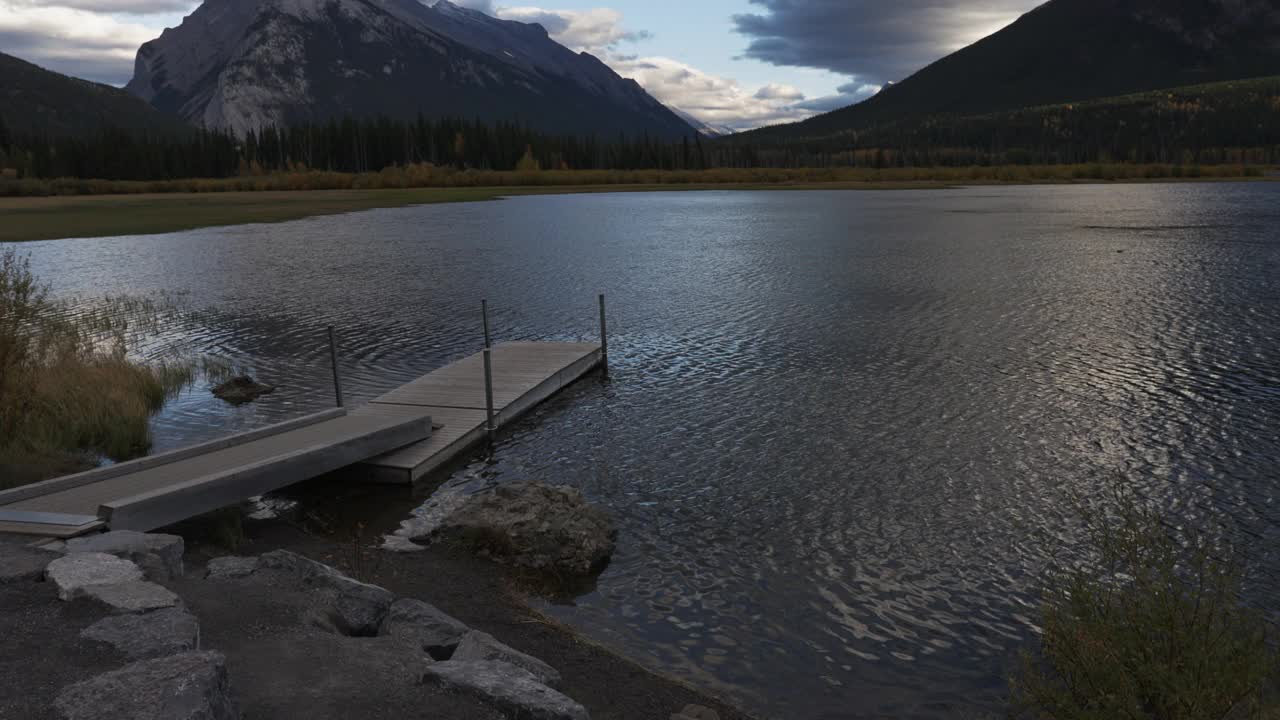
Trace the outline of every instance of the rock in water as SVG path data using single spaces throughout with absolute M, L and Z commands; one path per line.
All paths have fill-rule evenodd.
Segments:
M 199 649 L 199 624 L 195 617 L 183 610 L 174 608 L 160 610 L 140 615 L 121 615 L 108 617 L 93 624 L 82 632 L 80 636 L 111 645 L 121 652 L 131 661 L 162 657 Z
M 582 576 L 602 569 L 615 549 L 617 532 L 609 513 L 588 503 L 576 488 L 530 482 L 498 486 L 492 491 L 471 496 L 446 518 L 436 530 L 456 533 L 469 539 L 481 550 L 497 560 L 532 569 Z M 429 539 L 415 536 L 414 540 Z
M 472 694 L 491 702 L 516 717 L 534 720 L 589 720 L 589 715 L 583 706 L 538 681 L 535 676 L 522 668 L 503 662 L 450 661 L 431 664 L 426 669 L 426 676 L 445 687 Z
M 67 687 L 58 694 L 54 704 L 61 716 L 67 720 L 100 720 L 106 718 L 128 718 L 132 720 L 238 720 L 239 712 L 230 694 L 224 656 L 215 652 L 189 652 L 162 658 L 138 662 Z
M 184 573 L 183 557 L 185 549 L 184 538 L 175 535 L 142 533 L 134 531 L 112 531 L 107 533 L 68 540 L 67 551 L 74 553 L 105 553 L 132 561 L 144 570 L 149 579 L 160 581 L 182 577 Z
M 57 559 L 48 564 L 45 572 L 46 578 L 57 586 L 61 600 L 71 600 L 84 594 L 88 588 L 137 581 L 141 580 L 143 576 L 142 570 L 133 562 L 103 553 L 75 553 Z
M 274 387 L 259 383 L 248 376 L 240 376 L 231 379 L 213 388 L 213 394 L 218 398 L 236 405 L 247 403 L 252 401 L 263 395 L 274 392 Z

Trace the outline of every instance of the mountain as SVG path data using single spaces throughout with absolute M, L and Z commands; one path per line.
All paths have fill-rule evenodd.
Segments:
M 207 0 L 184 21 L 138 49 L 134 76 L 126 89 L 158 108 L 205 127 L 228 128 L 242 134 L 263 125 L 325 120 L 346 115 L 409 118 L 421 112 L 429 117 L 457 116 L 488 121 L 517 121 L 536 129 L 557 133 L 640 134 L 668 138 L 691 134 L 692 128 L 631 80 L 623 79 L 590 53 L 574 53 L 550 38 L 543 26 L 503 20 L 441 0 L 431 7 L 414 0 Z
M 675 114 L 688 123 L 696 132 L 704 137 L 711 138 L 715 138 L 722 137 L 734 134 L 736 131 L 726 126 L 716 126 L 702 121 L 690 114 L 677 108 L 672 107 L 672 110 Z
M 180 132 L 190 128 L 180 121 L 157 111 L 135 97 L 117 88 L 74 78 L 50 71 L 0 52 L 0 119 L 12 131 L 19 134 L 47 134 L 51 136 L 81 136 L 106 127 L 122 129 Z
M 1280 74 L 1280 3 L 1275 0 L 1050 0 L 995 34 L 938 61 L 861 103 L 794 124 L 754 132 L 756 138 L 818 137 L 863 129 L 882 123 L 939 114 L 968 115 L 1113 96 L 1165 88 Z

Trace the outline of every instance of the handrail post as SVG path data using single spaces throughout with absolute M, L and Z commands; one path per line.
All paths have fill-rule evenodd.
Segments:
M 599 305 L 600 336 L 601 356 L 601 362 L 604 378 L 609 378 L 608 347 L 606 317 L 605 295 L 602 293 L 598 295 Z
M 495 435 L 494 410 L 492 379 L 491 350 L 487 347 L 483 352 L 483 357 L 485 388 L 486 412 L 486 430 L 489 442 L 492 444 Z
M 344 402 L 338 363 L 335 333 L 334 327 L 331 324 L 327 329 L 335 395 L 337 407 L 344 407 Z
M 482 315 L 484 338 L 484 347 L 487 349 L 491 348 L 491 341 L 489 320 L 486 299 L 482 299 Z

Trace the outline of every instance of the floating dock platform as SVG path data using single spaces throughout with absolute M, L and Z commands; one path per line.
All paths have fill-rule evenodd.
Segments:
M 492 429 L 499 428 L 606 361 L 602 345 L 592 343 L 509 342 L 443 367 L 357 408 L 331 410 L 211 442 L 0 492 L 0 532 L 67 538 L 105 529 L 152 530 L 334 471 L 353 467 L 371 481 L 410 485 L 484 441 Z M 486 393 L 485 353 L 490 355 L 490 393 Z

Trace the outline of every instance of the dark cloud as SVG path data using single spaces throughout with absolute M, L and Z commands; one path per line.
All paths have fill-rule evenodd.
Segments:
M 925 65 L 998 29 L 1044 0 L 821 0 L 751 0 L 762 12 L 737 15 L 733 18 L 736 31 L 751 39 L 744 56 L 778 65 L 825 69 L 877 84 L 900 80 Z

